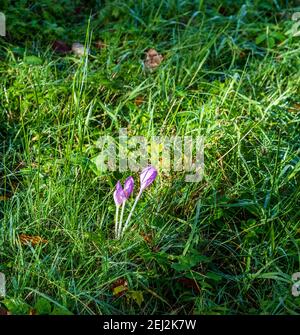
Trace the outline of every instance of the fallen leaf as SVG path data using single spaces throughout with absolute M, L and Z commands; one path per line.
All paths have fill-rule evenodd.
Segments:
M 146 234 L 142 232 L 140 235 L 141 235 L 146 243 L 150 244 L 152 242 L 152 238 L 151 234 Z
M 126 286 L 121 285 L 116 287 L 113 290 L 113 295 L 117 296 L 118 297 L 122 296 L 128 289 Z
M 0 197 L 0 201 L 5 201 L 10 200 L 8 199 L 12 196 L 8 195 L 1 195 Z
M 19 237 L 20 241 L 22 245 L 26 245 L 31 244 L 33 246 L 35 245 L 48 243 L 48 241 L 39 236 L 33 236 L 24 234 L 20 234 Z
M 146 58 L 144 62 L 145 66 L 148 70 L 153 70 L 159 66 L 163 59 L 163 56 L 160 54 L 154 49 L 149 49 L 146 53 Z
M 289 112 L 296 113 L 294 112 L 299 112 L 300 110 L 300 103 L 295 103 L 290 109 L 289 107 Z
M 196 293 L 200 293 L 200 288 L 198 284 L 194 279 L 186 278 L 178 278 L 180 279 L 176 280 L 184 286 L 188 288 L 192 288 Z
M 29 315 L 36 315 L 37 313 L 35 309 L 31 308 L 30 307 Z
M 129 291 L 127 294 L 127 300 L 130 300 L 131 299 L 136 302 L 139 307 L 141 307 L 141 306 L 144 301 L 143 292 L 141 291 Z
M 244 58 L 246 55 L 247 54 L 243 51 L 242 50 L 239 54 L 240 59 L 241 58 Z
M 80 57 L 84 56 L 86 51 L 88 54 L 88 50 L 85 50 L 84 44 L 83 46 L 81 43 L 76 42 L 72 44 L 72 52 L 73 52 L 75 56 Z
M 136 106 L 139 106 L 144 103 L 145 100 L 144 99 L 142 96 L 139 96 L 135 98 L 134 103 Z
M 95 42 L 95 47 L 98 49 L 103 49 L 107 47 L 107 46 L 103 41 L 99 40 Z
M 56 52 L 63 54 L 65 54 L 71 51 L 71 49 L 69 45 L 68 45 L 64 42 L 60 40 L 55 40 L 52 44 L 52 49 Z
M 114 296 L 119 297 L 125 294 L 128 290 L 128 283 L 125 279 L 121 278 L 117 280 L 112 284 L 111 288 Z
M 9 311 L 5 309 L 0 307 L 0 316 L 3 315 L 10 315 Z

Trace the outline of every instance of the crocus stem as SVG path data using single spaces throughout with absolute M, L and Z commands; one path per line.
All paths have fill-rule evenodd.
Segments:
M 139 194 L 137 196 L 133 205 L 126 221 L 121 235 L 123 235 L 128 226 L 132 215 L 138 201 L 142 193 L 142 190 L 140 190 Z
M 118 238 L 118 222 L 119 210 L 119 206 L 116 206 L 116 210 L 115 221 L 115 238 Z
M 125 200 L 122 205 L 121 213 L 118 227 L 117 232 L 117 238 L 120 238 L 121 235 L 122 225 L 124 212 L 126 200 Z

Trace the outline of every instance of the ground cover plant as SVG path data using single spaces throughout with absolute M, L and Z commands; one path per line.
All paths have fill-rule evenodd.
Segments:
M 6 296 L 0 299 L 1 314 L 299 314 L 300 298 L 292 294 L 293 274 L 300 271 L 299 181 L 300 161 L 300 36 L 294 35 L 292 15 L 300 10 L 298 1 L 220 1 L 165 0 L 105 1 L 2 1 L 0 10 L 7 16 L 6 37 L 0 37 L 0 272 L 6 275 Z M 114 191 L 117 183 L 133 175 L 137 196 L 140 172 L 100 171 L 94 161 L 99 154 L 97 143 L 100 136 L 118 137 L 120 128 L 127 128 L 128 134 L 149 137 L 154 135 L 205 136 L 205 177 L 198 183 L 187 183 L 182 172 L 172 172 L 168 175 L 159 170 L 155 180 L 143 193 L 131 216 L 128 228 L 116 238 Z M 134 200 L 130 197 L 124 210 L 124 224 Z

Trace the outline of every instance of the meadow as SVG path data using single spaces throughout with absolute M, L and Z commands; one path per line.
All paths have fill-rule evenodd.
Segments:
M 300 314 L 300 298 L 292 294 L 292 275 L 300 270 L 300 35 L 295 34 L 292 15 L 300 11 L 298 1 L 163 0 L 57 1 L 4 1 L 0 9 L 6 16 L 6 37 L 0 36 L 0 272 L 6 276 L 6 296 L 0 299 L 0 314 L 218 314 Z M 121 239 L 114 236 L 115 213 L 114 191 L 118 180 L 122 183 L 131 175 L 137 184 L 123 214 L 128 215 L 139 187 L 139 172 L 101 171 L 94 162 L 100 152 L 96 141 L 107 134 L 117 139 L 120 128 L 127 128 L 129 136 L 203 136 L 205 140 L 204 155 L 204 176 L 200 182 L 187 183 L 182 172 L 163 173 L 159 168 L 156 179 L 143 193 L 131 218 L 131 223 Z M 147 64 L 147 51 L 155 49 L 161 60 L 152 69 Z M 86 46 L 82 57 L 70 49 L 74 41 Z

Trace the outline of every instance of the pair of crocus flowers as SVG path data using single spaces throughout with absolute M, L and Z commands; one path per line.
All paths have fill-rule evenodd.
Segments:
M 115 233 L 116 239 L 121 238 L 129 225 L 130 220 L 135 208 L 137 203 L 141 196 L 145 188 L 152 184 L 155 179 L 157 175 L 157 170 L 152 166 L 148 166 L 141 171 L 140 178 L 140 189 L 125 223 L 123 228 L 122 225 L 125 206 L 125 203 L 132 193 L 134 188 L 134 180 L 132 176 L 128 177 L 125 181 L 123 189 L 120 181 L 117 182 L 115 191 L 113 195 L 116 206 L 116 214 L 115 229 Z M 121 214 L 119 219 L 119 209 L 122 204 Z

